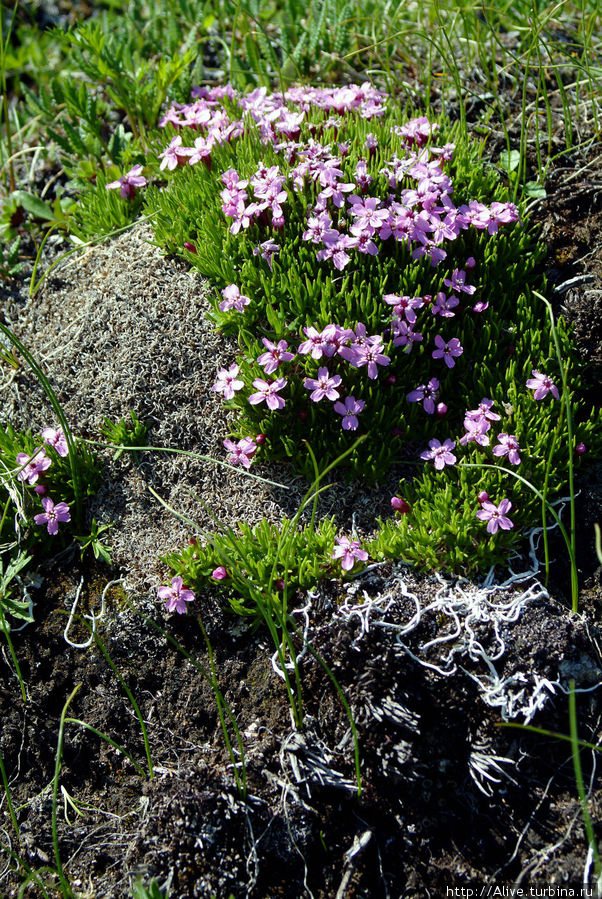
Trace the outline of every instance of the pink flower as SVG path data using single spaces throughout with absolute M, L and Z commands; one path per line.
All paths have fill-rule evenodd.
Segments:
M 234 397 L 236 391 L 241 390 L 244 386 L 244 382 L 237 378 L 239 371 L 239 366 L 233 363 L 228 370 L 223 369 L 218 372 L 216 383 L 213 385 L 212 390 L 222 394 L 227 401 Z
M 135 195 L 137 187 L 144 187 L 147 183 L 147 179 L 141 175 L 143 169 L 143 165 L 136 165 L 127 173 L 115 181 L 106 185 L 106 189 L 119 189 L 122 197 L 128 199 L 132 199 Z
M 211 577 L 216 580 L 220 581 L 228 578 L 229 576 L 227 569 L 223 566 L 218 566 L 212 573 Z
M 440 292 L 435 295 L 435 300 L 431 309 L 432 314 L 447 318 L 456 316 L 451 310 L 460 304 L 457 297 L 453 295 L 447 297 L 445 293 Z
M 368 558 L 368 553 L 361 549 L 360 541 L 352 540 L 346 537 L 337 538 L 337 546 L 335 546 L 331 559 L 341 559 L 341 566 L 344 571 L 350 571 L 354 566 L 356 560 L 365 562 Z
M 486 430 L 489 430 L 490 426 L 488 423 L 492 421 L 498 421 L 502 418 L 496 413 L 491 411 L 494 401 L 486 398 L 483 398 L 477 409 L 466 411 L 466 419 L 478 422 L 483 422 L 487 425 Z
M 44 512 L 34 516 L 35 523 L 39 525 L 47 524 L 47 529 L 49 534 L 54 535 L 58 534 L 58 522 L 69 522 L 71 519 L 69 507 L 65 502 L 59 502 L 56 506 L 50 497 L 45 496 L 41 500 Z
M 406 321 L 393 317 L 391 325 L 392 334 L 394 338 L 393 345 L 397 347 L 400 346 L 404 347 L 404 353 L 408 354 L 411 352 L 414 342 L 419 342 L 423 340 L 423 334 L 413 331 L 412 326 Z
M 507 456 L 510 463 L 514 465 L 519 465 L 521 460 L 519 454 L 520 447 L 515 436 L 504 433 L 500 433 L 497 438 L 500 444 L 493 448 L 493 454 L 498 457 Z
M 60 426 L 56 431 L 50 428 L 47 428 L 42 431 L 42 438 L 47 445 L 54 447 L 55 451 L 62 457 L 66 457 L 69 451 L 65 436 Z
M 461 270 L 455 269 L 452 274 L 450 279 L 444 279 L 443 283 L 454 291 L 464 292 L 470 295 L 474 294 L 476 290 L 475 286 L 465 284 L 467 275 L 465 270 Z
M 411 297 L 403 295 L 391 294 L 387 294 L 383 296 L 384 302 L 394 307 L 393 314 L 398 317 L 405 317 L 405 319 L 412 327 L 416 322 L 416 314 L 415 310 L 423 308 L 424 302 L 423 297 Z
M 175 611 L 184 615 L 187 611 L 186 603 L 193 601 L 195 599 L 195 595 L 193 591 L 189 589 L 183 589 L 183 580 L 181 576 L 172 578 L 171 587 L 165 586 L 158 587 L 158 598 L 166 601 L 166 611 L 171 612 Z
M 488 446 L 490 441 L 487 431 L 492 427 L 486 419 L 471 419 L 467 417 L 464 421 L 464 426 L 467 430 L 465 434 L 460 438 L 459 443 L 462 445 L 466 445 L 471 442 L 475 442 L 482 446 Z
M 209 169 L 211 166 L 211 153 L 214 143 L 214 138 L 210 135 L 209 137 L 198 137 L 194 142 L 194 148 L 190 154 L 188 161 L 189 165 L 193 165 L 200 161 L 202 161 Z
M 400 514 L 407 514 L 411 511 L 411 507 L 404 499 L 398 496 L 392 496 L 390 502 L 391 506 L 394 510 Z
M 441 470 L 447 465 L 451 465 L 455 464 L 457 460 L 455 455 L 451 451 L 455 446 L 455 442 L 447 438 L 442 445 L 438 439 L 433 439 L 429 441 L 429 449 L 420 454 L 420 458 L 424 460 L 433 460 L 436 469 Z
M 302 328 L 307 338 L 307 339 L 300 344 L 298 348 L 299 354 L 304 355 L 310 354 L 313 359 L 317 360 L 321 358 L 324 352 L 324 338 L 322 333 L 312 326 Z
M 422 401 L 423 407 L 428 414 L 433 414 L 435 411 L 435 401 L 438 395 L 439 381 L 435 378 L 431 378 L 427 385 L 421 385 L 407 395 L 408 402 L 415 402 Z
M 501 500 L 498 506 L 489 501 L 482 502 L 480 510 L 476 513 L 478 518 L 483 521 L 487 521 L 487 531 L 492 534 L 496 533 L 498 529 L 509 530 L 514 526 L 512 521 L 505 514 L 511 509 L 512 504 L 507 498 Z
M 440 335 L 435 335 L 435 342 L 437 349 L 432 352 L 432 357 L 436 359 L 442 358 L 447 366 L 451 368 L 455 366 L 455 358 L 459 357 L 463 353 L 463 349 L 458 338 L 453 338 L 446 343 Z
M 232 465 L 241 465 L 248 470 L 251 465 L 251 461 L 252 457 L 257 450 L 257 443 L 250 437 L 246 437 L 241 439 L 237 444 L 229 439 L 224 440 L 223 445 L 230 453 L 229 460 Z
M 19 453 L 16 457 L 17 464 L 23 469 L 18 472 L 19 479 L 23 481 L 28 481 L 30 485 L 34 485 L 37 481 L 40 474 L 41 474 L 50 467 L 52 463 L 51 459 L 46 456 L 44 450 L 39 448 L 34 451 L 34 455 L 30 456 L 26 453 Z
M 190 157 L 194 152 L 193 148 L 186 148 L 181 146 L 183 138 L 179 135 L 174 137 L 166 149 L 157 158 L 162 159 L 160 170 L 167 168 L 171 171 L 175 169 L 178 165 L 185 165 Z
M 265 338 L 261 339 L 267 351 L 258 357 L 257 361 L 260 366 L 262 366 L 267 374 L 271 374 L 276 371 L 281 362 L 287 362 L 295 359 L 295 354 L 288 352 L 288 345 L 286 341 L 280 340 L 277 345 Z
M 226 287 L 222 292 L 224 299 L 219 305 L 220 312 L 230 311 L 233 309 L 239 312 L 243 312 L 245 307 L 251 302 L 250 298 L 241 294 L 239 289 L 236 285 L 232 284 Z
M 546 375 L 536 370 L 532 370 L 533 378 L 526 381 L 526 386 L 534 391 L 534 399 L 539 400 L 544 399 L 550 392 L 555 399 L 559 399 L 559 392 L 553 381 Z
M 348 361 L 353 367 L 359 368 L 367 364 L 367 371 L 369 379 L 376 379 L 378 375 L 378 365 L 387 366 L 390 364 L 390 357 L 386 356 L 382 351 L 384 348 L 380 337 L 376 336 L 372 336 L 355 342 L 351 347 L 342 347 L 339 354 Z
M 356 400 L 352 395 L 345 398 L 344 403 L 336 402 L 334 406 L 334 411 L 343 416 L 342 421 L 342 426 L 343 430 L 356 430 L 358 426 L 358 422 L 357 415 L 363 411 L 366 403 L 362 400 Z
M 314 402 L 318 402 L 325 397 L 332 401 L 337 400 L 340 395 L 336 389 L 341 383 L 341 378 L 338 374 L 330 377 L 327 367 L 320 367 L 318 371 L 318 379 L 305 378 L 304 383 L 304 387 L 312 391 L 309 398 Z
M 268 407 L 273 410 L 282 409 L 285 405 L 285 400 L 276 394 L 286 386 L 286 378 L 279 378 L 274 381 L 269 383 L 261 379 L 254 379 L 253 386 L 257 388 L 257 392 L 249 396 L 248 400 L 253 406 L 261 402 L 265 401 Z

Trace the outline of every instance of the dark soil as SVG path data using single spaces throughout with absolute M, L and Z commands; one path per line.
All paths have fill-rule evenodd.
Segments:
M 36 599 L 35 623 L 12 637 L 29 698 L 23 703 L 10 655 L 2 648 L 0 749 L 19 826 L 18 840 L 4 800 L 0 836 L 40 879 L 18 893 L 25 876 L 9 851 L 0 851 L 0 894 L 31 897 L 59 894 L 52 829 L 55 804 L 58 849 L 65 874 L 77 896 L 110 899 L 129 896 L 136 877 L 156 880 L 175 899 L 194 897 L 314 897 L 322 899 L 446 896 L 446 888 L 478 884 L 579 884 L 592 876 L 569 742 L 503 724 L 506 716 L 559 734 L 569 734 L 567 693 L 573 678 L 578 689 L 579 736 L 598 743 L 601 719 L 602 574 L 594 553 L 593 523 L 601 518 L 602 472 L 592 467 L 579 485 L 580 616 L 571 615 L 564 549 L 552 536 L 553 564 L 548 592 L 530 578 L 517 591 L 533 590 L 533 599 L 518 604 L 516 620 L 504 619 L 496 631 L 484 620 L 471 623 L 482 654 L 465 649 L 465 628 L 457 639 L 425 648 L 430 641 L 453 633 L 453 619 L 438 611 L 425 612 L 418 626 L 403 632 L 419 603 L 424 610 L 442 585 L 433 578 L 382 565 L 345 588 L 332 582 L 314 595 L 298 597 L 298 623 L 346 696 L 357 728 L 362 793 L 358 794 L 353 738 L 347 713 L 327 671 L 311 653 L 300 662 L 304 724 L 294 728 L 284 682 L 270 661 L 275 649 L 264 631 L 251 632 L 207 594 L 201 616 L 212 648 L 218 685 L 237 724 L 244 752 L 244 765 L 231 723 L 227 728 L 234 754 L 228 753 L 211 682 L 189 659 L 210 671 L 211 663 L 199 621 L 192 615 L 166 619 L 143 575 L 110 588 L 96 643 L 82 650 L 68 645 L 63 632 L 82 577 L 79 613 L 99 613 L 101 592 L 116 570 L 85 566 L 69 555 L 47 565 Z M 550 175 L 547 198 L 533 211 L 549 249 L 546 267 L 557 311 L 569 317 L 584 364 L 585 391 L 598 404 L 602 358 L 602 172 L 595 145 L 583 156 L 567 157 Z M 147 773 L 145 777 L 122 753 L 77 723 L 66 722 L 56 804 L 53 786 L 61 712 L 77 685 L 68 713 L 119 743 Z M 602 792 L 597 775 L 595 751 L 580 754 L 597 838 L 602 838 Z M 141 725 L 123 684 L 132 691 L 147 730 L 154 777 L 149 776 Z M 70 629 L 71 642 L 85 643 L 89 634 L 80 617 Z M 238 791 L 233 768 L 246 777 L 246 795 Z M 499 610 L 508 594 L 502 591 L 491 600 Z M 373 601 L 363 617 L 349 610 Z M 153 522 L 155 540 L 162 541 L 161 521 Z M 495 656 L 501 639 L 505 651 L 490 665 L 484 660 Z M 119 565 L 127 551 L 117 542 Z M 179 643 L 177 649 L 153 622 Z M 456 583 L 449 590 L 476 588 Z

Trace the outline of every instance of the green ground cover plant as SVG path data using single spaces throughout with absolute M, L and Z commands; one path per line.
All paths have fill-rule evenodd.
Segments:
M 161 152 L 147 160 L 148 175 L 168 183 L 146 187 L 145 201 L 158 241 L 219 284 L 212 315 L 218 328 L 237 335 L 242 352 L 234 365 L 219 371 L 214 389 L 238 414 L 237 431 L 224 442 L 231 463 L 248 469 L 256 458 L 288 459 L 309 476 L 312 461 L 299 449 L 306 434 L 326 465 L 351 447 L 358 434 L 367 437 L 348 454 L 349 475 L 371 481 L 399 462 L 409 468 L 399 492 L 409 509 L 384 522 L 369 549 L 371 559 L 401 558 L 421 566 L 473 570 L 501 561 L 522 531 L 536 522 L 541 500 L 528 484 L 546 485 L 546 503 L 554 502 L 566 488 L 563 473 L 578 447 L 596 448 L 596 419 L 578 410 L 579 376 L 565 325 L 558 323 L 555 340 L 541 326 L 541 305 L 534 293 L 542 250 L 492 167 L 481 163 L 482 146 L 463 137 L 459 127 L 413 115 L 367 84 L 342 90 L 292 89 L 282 96 L 261 89 L 243 96 L 230 89 L 196 89 L 191 103 L 171 106 L 161 122 L 165 130 Z M 559 393 L 553 378 L 560 380 L 574 411 L 575 434 L 559 408 Z M 261 542 L 249 531 L 243 542 Z
M 543 523 L 546 567 L 550 567 L 545 528 L 558 520 L 557 504 L 569 489 L 572 521 L 563 531 L 572 564 L 573 611 L 577 611 L 573 474 L 583 454 L 600 454 L 600 419 L 580 401 L 580 373 L 569 330 L 562 319 L 547 326 L 539 267 L 545 253 L 530 226 L 526 198 L 543 197 L 549 162 L 579 145 L 582 121 L 598 123 L 600 82 L 596 3 L 509 3 L 478 9 L 463 2 L 408 4 L 331 0 L 217 3 L 192 0 L 133 1 L 125 12 L 110 8 L 69 31 L 37 31 L 3 17 L 1 60 L 4 129 L 0 149 L 2 181 L 0 277 L 19 276 L 21 239 L 44 237 L 60 226 L 76 245 L 111 235 L 146 215 L 154 224 L 157 242 L 212 280 L 214 326 L 238 340 L 239 356 L 228 369 L 217 357 L 215 391 L 236 415 L 236 425 L 224 441 L 227 461 L 245 472 L 262 461 L 287 460 L 314 483 L 294 519 L 202 534 L 162 560 L 172 570 L 171 586 L 158 589 L 168 612 L 184 613 L 207 582 L 219 588 L 232 611 L 270 630 L 297 727 L 304 725 L 297 657 L 305 642 L 290 613 L 292 598 L 325 578 L 351 576 L 372 562 L 399 558 L 426 569 L 478 572 L 506 560 L 531 526 Z M 83 498 L 98 482 L 97 460 L 57 422 L 40 435 L 0 428 L 0 622 L 26 699 L 10 629 L 32 617 L 20 579 L 30 566 L 73 539 L 109 565 L 112 557 L 99 538 L 110 525 L 92 524 L 92 534 L 80 536 Z M 354 533 L 338 536 L 335 519 L 316 520 L 320 478 L 315 459 L 343 476 L 370 482 L 399 465 L 403 473 L 389 518 L 376 523 L 374 538 L 362 543 Z M 220 691 L 210 643 L 210 674 L 163 632 L 211 684 L 240 796 L 247 792 L 243 743 L 234 716 Z M 53 870 L 64 896 L 74 895 L 58 851 L 57 810 L 65 725 L 78 724 L 130 756 L 110 738 L 67 713 L 75 689 L 62 709 L 52 791 Z M 143 451 L 146 427 L 131 413 L 130 420 L 104 423 L 115 454 Z M 22 161 L 31 152 L 55 160 L 68 194 L 60 183 L 52 200 L 33 186 L 34 161 L 24 181 Z M 573 682 L 570 711 L 575 774 L 590 847 L 596 847 L 578 756 L 576 712 Z M 484 161 L 484 145 L 466 136 L 470 116 L 477 133 L 506 144 L 494 167 Z M 96 639 L 140 719 L 150 776 L 153 769 L 145 724 L 131 692 Z M 553 141 L 553 104 L 563 107 L 561 147 Z M 360 787 L 357 734 L 344 695 L 323 660 L 350 719 Z M 346 88 L 292 88 L 304 78 L 318 84 L 349 79 Z M 1 756 L 0 769 L 13 829 L 20 833 Z M 233 87 L 193 89 L 216 75 Z M 48 895 L 38 875 L 16 856 L 24 872 Z M 27 109 L 7 104 L 10 91 L 27 100 Z M 466 76 L 476 65 L 482 75 L 478 91 Z M 155 880 L 134 894 L 160 895 Z M 433 93 L 447 116 L 430 109 Z

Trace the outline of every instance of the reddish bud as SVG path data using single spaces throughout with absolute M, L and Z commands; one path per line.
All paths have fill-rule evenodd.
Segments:
M 396 427 L 394 427 L 391 432 L 392 436 L 397 437 L 401 437 L 403 436 L 403 432 L 400 428 Z
M 197 538 L 191 538 L 188 540 L 188 544 L 191 546 L 196 546 L 198 545 L 198 541 Z
M 482 491 L 480 493 L 479 491 L 477 498 L 479 503 L 482 504 L 489 501 L 489 497 L 487 493 L 488 492 Z
M 197 252 L 196 246 L 193 243 L 187 242 L 184 243 L 184 248 L 191 253 L 196 254 Z
M 465 265 L 465 269 L 469 270 L 474 269 L 476 265 L 476 261 L 474 257 L 470 257 L 466 260 Z
M 575 453 L 579 456 L 583 455 L 587 452 L 587 448 L 585 444 L 583 443 L 579 443 L 575 448 Z
M 280 578 L 274 581 L 274 585 L 277 589 L 281 591 L 284 590 L 285 584 L 284 580 Z
M 390 375 L 385 379 L 385 383 L 392 386 L 396 384 L 396 379 L 395 375 Z
M 405 500 L 398 496 L 393 496 L 390 501 L 393 509 L 400 514 L 406 514 L 411 511 L 411 507 Z
M 261 447 L 265 442 L 266 438 L 264 434 L 260 433 L 260 434 L 256 435 L 254 439 L 256 444 Z
M 39 484 L 34 487 L 35 492 L 42 497 L 48 493 L 48 489 L 45 485 Z
M 443 418 L 448 412 L 448 406 L 442 402 L 437 404 L 436 413 L 439 418 Z

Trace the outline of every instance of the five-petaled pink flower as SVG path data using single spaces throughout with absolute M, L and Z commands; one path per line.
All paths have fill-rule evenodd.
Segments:
M 407 395 L 408 402 L 415 402 L 422 401 L 423 407 L 428 414 L 433 414 L 435 411 L 435 401 L 438 395 L 439 381 L 435 378 L 431 378 L 427 385 L 421 385 Z
M 46 456 L 43 449 L 35 449 L 33 457 L 25 453 L 19 453 L 16 457 L 17 464 L 23 468 L 18 473 L 19 480 L 28 481 L 30 485 L 34 485 L 37 481 L 40 474 L 50 467 L 52 463 L 51 459 Z
M 236 391 L 241 390 L 244 386 L 244 382 L 237 378 L 239 371 L 239 366 L 233 363 L 228 370 L 223 369 L 218 372 L 216 383 L 213 385 L 212 390 L 222 394 L 225 400 L 229 400 L 233 398 Z
M 54 535 L 58 534 L 58 522 L 69 522 L 71 519 L 69 507 L 65 502 L 54 503 L 50 497 L 44 496 L 41 501 L 45 512 L 33 516 L 36 524 L 40 525 L 47 524 L 47 529 L 49 534 Z
M 172 171 L 178 167 L 187 164 L 189 157 L 195 152 L 193 148 L 183 147 L 181 135 L 177 135 L 171 141 L 165 150 L 158 155 L 158 159 L 162 159 L 160 170 L 167 168 Z
M 343 416 L 342 421 L 342 426 L 343 430 L 356 430 L 358 426 L 358 422 L 357 415 L 363 411 L 366 403 L 362 400 L 357 400 L 352 396 L 347 396 L 343 403 L 339 401 L 334 404 L 334 411 Z
M 451 465 L 455 464 L 457 460 L 455 455 L 451 451 L 455 446 L 455 442 L 447 438 L 442 445 L 438 439 L 431 439 L 429 442 L 429 449 L 420 454 L 420 458 L 424 460 L 433 460 L 436 469 L 441 470 L 447 465 Z
M 498 457 L 507 456 L 510 463 L 514 465 L 519 465 L 521 461 L 519 454 L 520 447 L 515 436 L 504 433 L 500 433 L 497 438 L 500 444 L 493 448 L 493 454 Z
M 67 442 L 64 434 L 60 426 L 56 431 L 51 428 L 47 428 L 42 431 L 42 438 L 47 445 L 52 446 L 61 457 L 66 457 L 69 451 Z
M 350 539 L 346 537 L 337 538 L 337 546 L 334 547 L 332 558 L 341 560 L 341 566 L 344 571 L 350 571 L 354 566 L 356 560 L 365 562 L 368 558 L 368 553 L 361 549 L 360 541 Z
M 544 399 L 550 392 L 555 399 L 559 399 L 559 394 L 558 389 L 550 377 L 536 370 L 532 370 L 533 378 L 527 380 L 526 386 L 534 391 L 534 399 L 539 400 Z
M 435 335 L 435 343 L 438 348 L 431 353 L 434 359 L 442 358 L 447 366 L 451 368 L 455 366 L 455 359 L 464 353 L 459 338 L 452 338 L 447 342 L 439 335 Z
M 281 362 L 285 362 L 292 361 L 296 355 L 288 351 L 288 343 L 284 340 L 280 340 L 277 345 L 266 338 L 261 339 L 267 351 L 259 356 L 257 360 L 258 364 L 264 368 L 266 374 L 271 374 L 276 371 Z
M 251 302 L 250 298 L 241 294 L 239 289 L 235 284 L 230 284 L 221 292 L 225 299 L 219 303 L 219 309 L 223 312 L 234 310 L 239 312 L 243 312 L 245 307 Z
M 271 410 L 282 409 L 285 405 L 285 400 L 277 394 L 286 386 L 286 378 L 279 378 L 274 381 L 269 383 L 262 379 L 254 379 L 253 386 L 257 388 L 257 392 L 249 396 L 248 400 L 250 404 L 256 405 L 264 401 Z
M 507 517 L 507 513 L 512 507 L 512 503 L 506 498 L 501 500 L 498 506 L 489 501 L 485 501 L 481 504 L 481 508 L 476 513 L 478 518 L 483 521 L 487 521 L 487 531 L 492 534 L 496 533 L 498 529 L 509 530 L 514 526 L 512 521 Z
M 195 599 L 195 595 L 193 591 L 183 587 L 183 580 L 181 576 L 172 578 L 171 587 L 165 586 L 158 587 L 158 598 L 166 601 L 166 611 L 171 612 L 175 611 L 184 615 L 187 611 L 186 603 L 193 601 Z
M 341 383 L 341 378 L 338 374 L 330 377 L 327 367 L 320 367 L 318 370 L 318 379 L 306 378 L 304 381 L 304 387 L 312 391 L 309 398 L 314 402 L 318 402 L 325 397 L 332 401 L 337 400 L 340 395 L 336 389 Z
M 251 460 L 258 447 L 255 441 L 250 437 L 244 437 L 237 444 L 229 439 L 225 439 L 223 443 L 224 447 L 230 452 L 229 460 L 232 465 L 241 465 L 248 470 L 251 465 Z
M 147 183 L 147 179 L 142 175 L 143 165 L 135 165 L 130 171 L 116 180 L 106 185 L 106 189 L 119 189 L 122 197 L 128 199 L 132 199 L 135 195 L 137 187 L 144 187 Z

